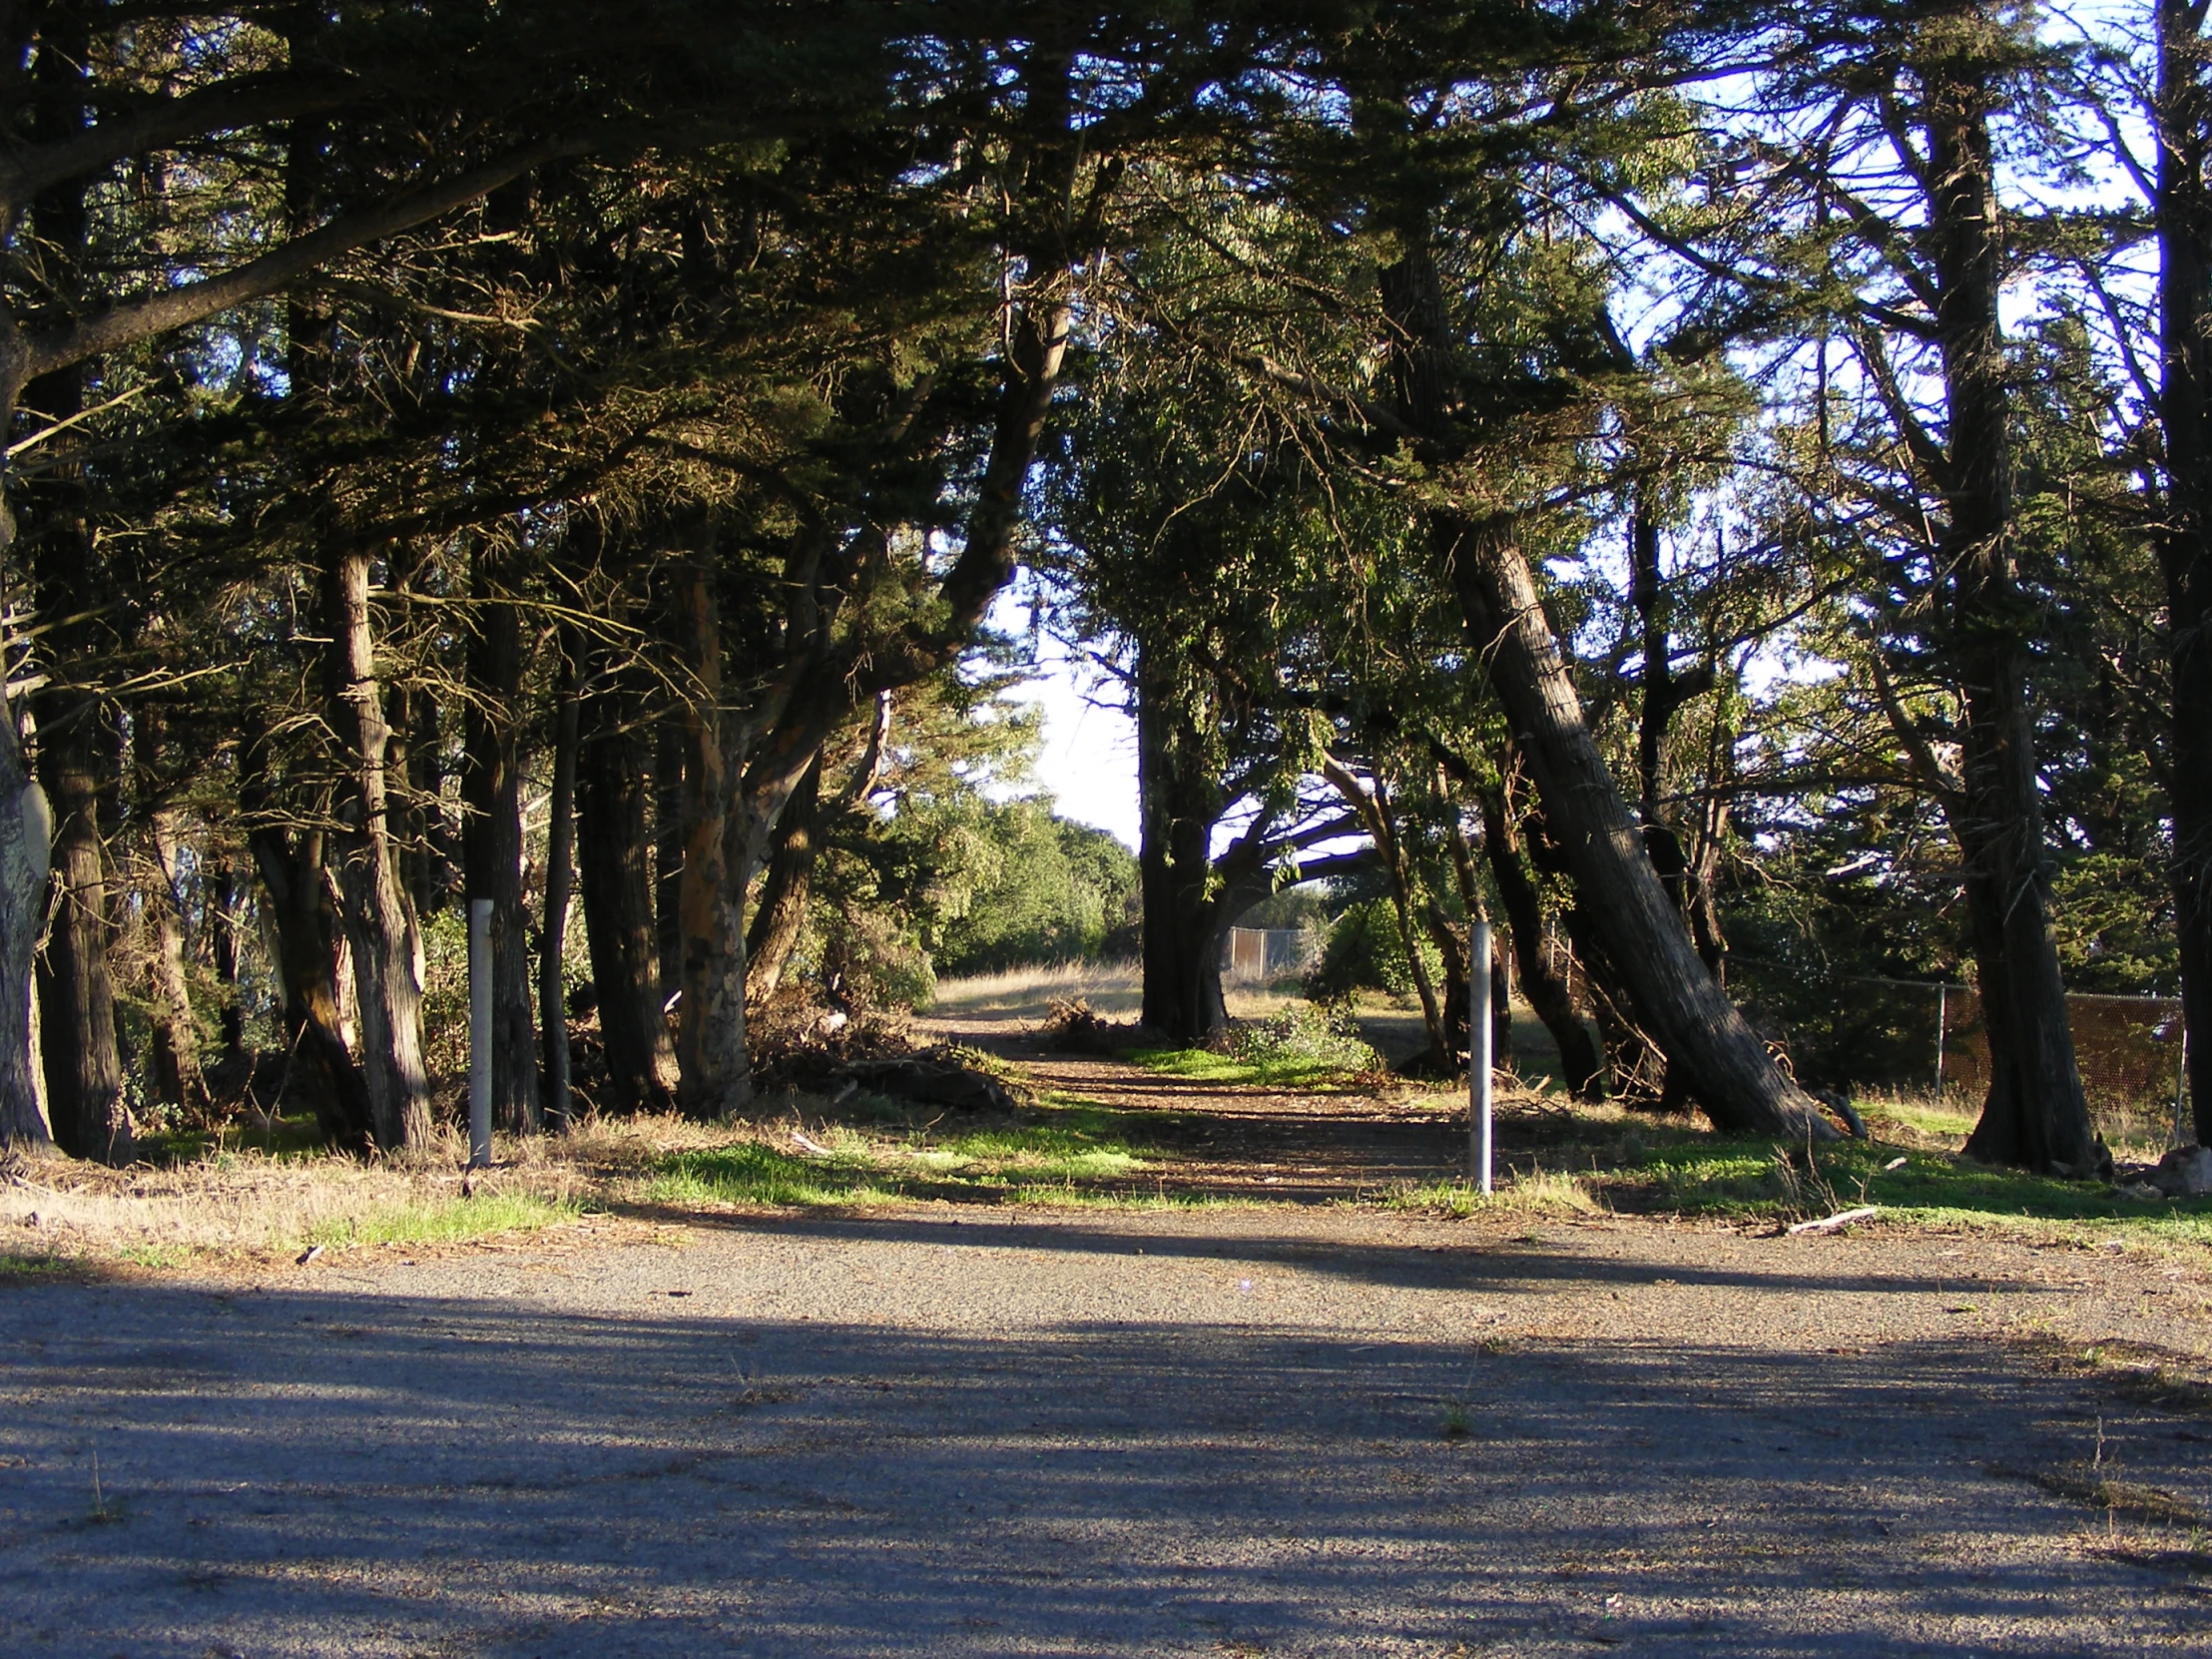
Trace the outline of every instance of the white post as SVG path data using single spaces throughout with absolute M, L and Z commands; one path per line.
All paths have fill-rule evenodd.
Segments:
M 469 1112 L 470 1151 L 469 1168 L 489 1168 L 492 1162 L 491 1130 L 493 969 L 491 935 L 493 900 L 472 898 L 469 902 L 469 981 L 470 1003 Z
M 1492 1145 L 1490 963 L 1491 949 L 1490 924 L 1482 918 L 1472 922 L 1469 953 L 1469 1017 L 1468 1021 L 1471 1155 L 1473 1179 L 1482 1195 L 1492 1192 Z

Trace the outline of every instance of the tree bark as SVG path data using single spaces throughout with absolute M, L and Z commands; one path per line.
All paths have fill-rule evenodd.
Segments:
M 591 692 L 582 700 L 578 790 L 578 854 L 580 886 L 608 1073 L 609 1108 L 621 1112 L 670 1110 L 675 1104 L 679 1077 L 656 960 L 655 919 L 646 860 L 648 846 L 641 698 L 629 681 L 629 665 L 604 645 L 595 651 Z
M 211 1101 L 201 1063 L 186 966 L 187 950 L 176 814 L 151 800 L 145 805 L 146 874 L 142 892 L 154 935 L 148 958 L 149 1000 L 152 1011 L 152 1051 L 149 1069 L 157 1099 L 195 1116 L 204 1116 Z M 159 746 L 160 716 L 151 708 L 141 708 L 135 736 L 139 752 L 148 762 L 139 769 L 142 777 L 150 775 Z
M 2166 502 L 2157 544 L 2168 598 L 2173 708 L 2169 797 L 2173 821 L 2172 885 L 2175 897 L 2188 1077 L 2196 1143 L 2212 1146 L 2212 74 L 2202 4 L 2164 0 L 2155 8 L 2159 57 L 2156 115 L 2158 161 L 2154 214 L 2160 259 L 2161 379 L 2158 396 Z
M 765 876 L 747 935 L 747 997 L 754 1006 L 762 1006 L 774 998 L 803 931 L 811 892 L 811 882 L 819 848 L 822 760 L 820 756 L 804 775 L 777 824 L 767 860 Z
M 539 1127 L 539 1094 L 526 919 L 522 888 L 523 839 L 520 791 L 519 718 L 524 664 L 520 625 L 508 557 L 487 538 L 476 542 L 472 576 L 473 623 L 468 647 L 469 700 L 462 793 L 468 814 L 464 831 L 464 882 L 468 903 L 490 900 L 492 968 L 492 1113 L 495 1126 L 510 1133 L 535 1133 Z
M 1204 758 L 1204 747 L 1192 722 L 1178 715 L 1169 671 L 1140 644 L 1136 676 L 1140 815 L 1140 868 L 1143 990 L 1141 1022 L 1179 1044 L 1204 1045 L 1227 1023 L 1220 954 L 1222 935 L 1213 894 L 1212 833 L 1224 808 L 1220 785 Z
M 683 953 L 681 917 L 682 872 L 685 843 L 685 757 L 688 748 L 687 717 L 681 709 L 663 714 L 653 725 L 656 743 L 652 769 L 653 803 L 653 928 L 660 1001 L 664 1004 L 681 990 Z
M 370 560 L 365 552 L 343 547 L 326 549 L 323 576 L 324 625 L 329 637 L 325 662 L 326 720 L 340 742 L 344 771 L 338 794 L 333 853 L 340 900 L 340 921 L 348 942 L 360 1035 L 360 1067 L 374 1140 L 385 1150 L 426 1143 L 431 1133 L 430 1090 L 422 1038 L 422 945 L 418 921 L 403 881 L 399 845 L 393 831 L 387 758 L 391 737 L 375 663 L 368 595 Z
M 565 973 L 567 922 L 572 887 L 576 785 L 580 735 L 577 684 L 581 640 L 570 630 L 563 630 L 557 682 L 553 781 L 549 806 L 548 847 L 540 948 L 539 1013 L 543 1044 L 544 1117 L 550 1127 L 564 1132 L 572 1125 L 571 1072 Z
M 722 632 L 705 545 L 701 545 L 679 571 L 678 609 L 683 647 L 694 685 L 686 718 L 684 848 L 679 893 L 679 919 L 682 943 L 682 991 L 677 1052 L 681 1081 L 679 1103 L 692 1117 L 715 1118 L 744 1110 L 752 1101 L 752 1081 L 746 1044 L 744 879 L 730 864 L 733 788 L 723 703 Z M 702 544 L 712 534 L 701 527 Z
M 1523 995 L 1552 1038 L 1560 1056 L 1562 1080 L 1570 1092 L 1582 1100 L 1599 1098 L 1603 1065 L 1595 1044 L 1576 1007 L 1567 980 L 1553 970 L 1545 954 L 1541 900 L 1523 859 L 1518 820 L 1503 783 L 1476 791 L 1484 826 L 1484 849 L 1506 916 Z
M 1996 94 L 1996 67 L 1946 40 L 1918 61 L 1929 157 L 1929 245 L 1936 278 L 1936 322 L 1947 413 L 1942 485 L 1946 510 L 1935 563 L 1948 575 L 1943 650 L 1960 685 L 1964 714 L 1961 814 L 1953 821 L 1966 870 L 1966 891 L 1991 1060 L 1991 1086 L 1965 1152 L 1978 1159 L 2083 1175 L 2110 1168 L 2110 1158 L 2090 1121 L 2079 1081 L 2049 905 L 2049 876 L 2025 669 L 2034 612 L 2016 582 L 2008 369 L 2000 321 L 2001 234 L 1988 115 Z

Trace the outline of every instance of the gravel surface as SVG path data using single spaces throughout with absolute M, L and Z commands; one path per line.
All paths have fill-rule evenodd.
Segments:
M 2212 1508 L 2212 1418 L 2137 1402 L 2114 1370 L 2053 1366 L 2058 1344 L 2119 1337 L 2203 1360 L 2212 1350 L 2206 1287 L 2196 1269 L 2109 1253 L 1929 1236 L 1755 1237 L 1645 1223 L 1450 1223 L 1310 1206 L 1204 1212 L 1028 1212 L 921 1206 L 853 1218 L 728 1219 L 642 1237 L 638 1226 L 427 1256 L 362 1250 L 252 1277 L 0 1282 L 0 1593 L 7 1652 L 27 1655 L 1222 1654 L 2212 1654 L 2212 1546 L 2189 1522 Z M 2128 1500 L 2122 1514 L 2083 1501 L 2099 1481 Z

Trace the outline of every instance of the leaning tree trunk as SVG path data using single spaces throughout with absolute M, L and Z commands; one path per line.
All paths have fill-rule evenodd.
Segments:
M 549 808 L 548 846 L 540 949 L 539 1014 L 543 1045 L 543 1113 L 550 1127 L 564 1131 L 571 1126 L 571 1071 L 565 974 L 567 923 L 572 884 L 579 716 L 576 672 L 582 642 L 572 630 L 563 630 L 556 690 L 554 772 Z
M 1707 1114 L 1722 1128 L 1805 1139 L 1834 1136 L 1817 1103 L 1785 1074 L 1697 956 L 1680 912 L 1670 901 L 1651 864 L 1638 827 L 1586 723 L 1563 653 L 1538 599 L 1530 567 L 1507 518 L 1472 519 L 1439 509 L 1431 515 L 1430 536 L 1452 576 L 1475 660 L 1483 664 L 1541 797 L 1583 903 L 1598 917 L 1609 954 L 1627 981 L 1643 1026 L 1658 1039 Z M 1461 452 L 1453 420 L 1455 359 L 1424 220 L 1413 229 L 1407 256 L 1382 274 L 1382 296 L 1395 332 L 1391 370 L 1402 420 L 1440 455 Z
M 2169 4 L 2155 8 L 2159 39 L 2158 172 L 2154 207 L 2159 250 L 2162 373 L 2158 406 L 2167 500 L 2157 543 L 2168 597 L 2173 710 L 2168 791 L 2173 827 L 2172 874 L 2194 1134 L 2198 1145 L 2212 1145 L 2212 74 L 2201 9 Z
M 1482 814 L 1484 848 L 1507 920 L 1523 996 L 1553 1039 L 1560 1057 L 1562 1080 L 1573 1095 L 1585 1099 L 1597 1098 L 1603 1067 L 1599 1052 L 1574 1004 L 1571 988 L 1564 977 L 1554 972 L 1545 955 L 1541 900 L 1522 856 L 1519 829 L 1501 785 L 1479 790 L 1477 797 Z
M 430 1089 L 423 1047 L 419 967 L 422 951 L 418 922 L 404 883 L 399 844 L 393 830 L 387 759 L 391 736 L 375 663 L 368 600 L 369 560 L 365 552 L 346 549 L 327 552 L 324 573 L 327 720 L 339 739 L 344 769 L 333 848 L 341 900 L 341 922 L 349 944 L 360 1033 L 360 1064 L 375 1142 L 385 1150 L 426 1143 L 431 1133 Z
M 785 806 L 772 838 L 761 888 L 747 936 L 747 996 L 752 1005 L 763 1006 L 775 997 L 805 927 L 819 845 L 823 758 L 818 756 Z
M 510 1133 L 533 1133 L 539 1128 L 539 1096 L 526 918 L 522 888 L 523 837 L 521 817 L 519 731 L 524 663 L 520 623 L 509 558 L 486 537 L 476 543 L 472 584 L 475 617 L 468 648 L 469 699 L 463 797 L 468 816 L 464 832 L 464 887 L 470 908 L 485 900 L 491 904 L 492 1002 L 491 1108 L 495 1125 Z
M 1378 771 L 1372 796 L 1361 787 L 1355 775 L 1334 760 L 1324 760 L 1323 774 L 1367 829 L 1383 865 L 1407 967 L 1421 1007 L 1428 1049 L 1427 1064 L 1440 1073 L 1452 1065 L 1453 1038 L 1420 949 L 1420 933 L 1415 921 L 1420 909 L 1382 776 Z M 1458 951 L 1459 990 L 1448 999 L 1465 1006 L 1465 951 Z M 1459 1015 L 1459 1029 L 1463 1037 L 1465 1014 Z
M 1992 1065 L 1990 1090 L 1965 1152 L 1983 1160 L 2083 1174 L 2110 1168 L 2110 1158 L 2091 1124 L 2078 1077 L 2049 901 L 2049 882 L 2026 673 L 2029 608 L 2015 575 L 2009 378 L 1998 307 L 2004 261 L 1988 118 L 1998 70 L 1975 56 L 1950 56 L 1947 49 L 1920 64 L 1929 152 L 1929 240 L 1936 285 L 1936 324 L 1946 404 L 1945 523 L 1936 563 L 1947 574 L 1946 655 L 1959 681 L 1964 711 L 1961 812 L 1953 827 L 1960 843 Z
M 668 1027 L 657 961 L 653 906 L 646 861 L 647 826 L 643 739 L 636 720 L 640 702 L 625 685 L 627 668 L 603 648 L 595 658 L 594 688 L 583 701 L 578 784 L 578 857 L 581 894 L 608 1075 L 608 1106 L 615 1111 L 666 1111 L 675 1105 L 679 1073 Z

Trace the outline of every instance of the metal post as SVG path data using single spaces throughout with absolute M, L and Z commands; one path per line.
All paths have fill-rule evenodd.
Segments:
M 1492 1114 L 1491 1081 L 1492 1043 L 1490 996 L 1491 925 L 1482 918 L 1472 922 L 1469 955 L 1469 1023 L 1470 1151 L 1473 1179 L 1482 1195 L 1492 1192 Z
M 470 1004 L 469 1110 L 470 1153 L 469 1168 L 489 1168 L 492 1162 L 491 1132 L 493 972 L 491 934 L 493 902 L 490 898 L 469 900 L 469 982 Z
M 1935 1091 L 1939 1104 L 1943 1091 L 1943 1067 L 1947 1002 L 1947 986 L 1938 982 L 1938 1020 L 1936 1045 Z

